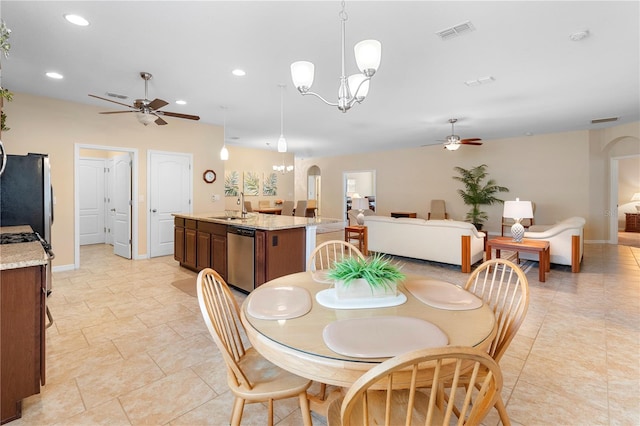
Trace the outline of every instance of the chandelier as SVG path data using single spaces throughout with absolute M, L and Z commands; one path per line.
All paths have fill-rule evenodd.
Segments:
M 273 170 L 277 172 L 279 172 L 283 174 L 290 172 L 294 170 L 294 166 L 292 165 L 285 165 L 284 159 L 284 157 L 281 165 L 273 165 Z
M 363 40 L 356 44 L 354 48 L 357 66 L 361 72 L 347 77 L 345 73 L 345 24 L 348 16 L 345 10 L 345 2 L 341 1 L 342 9 L 339 15 L 341 22 L 341 71 L 340 84 L 338 92 L 338 102 L 334 103 L 328 101 L 318 94 L 310 91 L 314 78 L 314 64 L 307 61 L 298 61 L 291 64 L 291 74 L 294 85 L 302 95 L 314 95 L 330 106 L 337 106 L 339 110 L 345 113 L 356 103 L 362 103 L 369 91 L 369 81 L 376 72 L 380 64 L 381 56 L 381 43 L 376 40 Z

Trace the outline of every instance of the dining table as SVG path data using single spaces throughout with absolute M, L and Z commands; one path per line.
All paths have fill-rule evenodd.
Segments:
M 496 333 L 496 321 L 493 310 L 480 299 L 458 286 L 435 278 L 409 274 L 398 285 L 397 296 L 384 298 L 349 299 L 345 300 L 337 299 L 332 281 L 327 277 L 326 270 L 301 272 L 280 277 L 265 283 L 250 293 L 241 305 L 241 317 L 248 339 L 258 352 L 271 362 L 288 371 L 314 381 L 343 388 L 349 387 L 366 371 L 395 355 L 419 347 L 454 345 L 470 346 L 487 349 Z

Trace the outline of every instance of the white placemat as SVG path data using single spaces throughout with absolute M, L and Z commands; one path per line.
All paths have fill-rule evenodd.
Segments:
M 483 301 L 473 294 L 453 284 L 444 281 L 429 279 L 408 280 L 403 284 L 407 290 L 423 303 L 436 308 L 450 310 L 467 310 L 476 309 L 482 306 Z
M 410 351 L 425 348 L 447 346 L 448 338 L 444 332 L 434 324 L 418 318 L 395 316 L 382 316 L 380 317 L 354 318 L 336 321 L 327 325 L 323 331 L 323 338 L 327 346 L 334 352 L 351 357 L 370 358 L 392 357 Z
M 272 320 L 290 319 L 305 315 L 311 309 L 312 301 L 310 294 L 306 289 L 294 286 L 284 286 L 280 287 L 275 287 L 259 288 L 253 291 L 250 296 L 247 307 L 247 313 L 254 318 Z

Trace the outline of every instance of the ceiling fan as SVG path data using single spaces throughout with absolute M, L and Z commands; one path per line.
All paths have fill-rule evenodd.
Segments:
M 453 118 L 448 120 L 452 128 L 451 135 L 447 136 L 446 140 L 444 140 L 444 148 L 452 151 L 457 150 L 460 146 L 464 144 L 469 145 L 482 145 L 481 139 L 479 138 L 473 138 L 461 139 L 454 131 L 454 125 L 457 121 L 457 119 Z
M 166 116 L 194 120 L 200 120 L 199 116 L 159 110 L 169 103 L 157 98 L 152 101 L 148 100 L 148 81 L 152 78 L 152 74 L 145 72 L 140 72 L 140 76 L 145 82 L 145 95 L 144 99 L 136 99 L 132 105 L 129 105 L 94 95 L 88 94 L 92 97 L 121 105 L 132 109 L 128 111 L 120 111 L 100 112 L 100 114 L 137 113 L 138 121 L 146 126 L 154 121 L 157 125 L 164 125 L 169 124 L 160 116 Z

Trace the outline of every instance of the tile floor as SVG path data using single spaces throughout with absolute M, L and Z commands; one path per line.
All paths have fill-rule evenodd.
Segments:
M 111 254 L 108 245 L 82 246 L 80 270 L 54 273 L 54 291 L 48 302 L 56 322 L 47 332 L 47 383 L 40 394 L 24 399 L 23 418 L 15 421 L 11 425 L 118 425 L 141 424 L 164 425 L 227 425 L 233 400 L 228 391 L 223 363 L 203 323 L 196 299 L 172 286 L 170 282 L 196 276 L 193 272 L 180 268 L 171 256 L 148 260 L 128 261 Z M 504 398 L 513 423 L 519 425 L 640 425 L 640 248 L 594 244 L 585 246 L 585 256 L 580 274 L 572 274 L 567 267 L 553 267 L 545 283 L 538 283 L 537 264 L 527 274 L 531 291 L 531 301 L 526 320 L 501 363 L 505 378 Z M 468 276 L 444 265 L 401 259 L 406 271 L 440 277 L 462 285 Z M 296 400 L 276 403 L 276 421 L 279 426 L 300 425 L 301 419 Z M 259 404 L 246 405 L 243 425 L 262 425 L 266 424 L 266 408 Z M 491 426 L 498 423 L 496 412 L 491 412 L 485 423 Z M 336 232 L 321 235 L 324 239 L 342 237 Z M 314 424 L 325 424 L 324 417 L 314 416 Z

